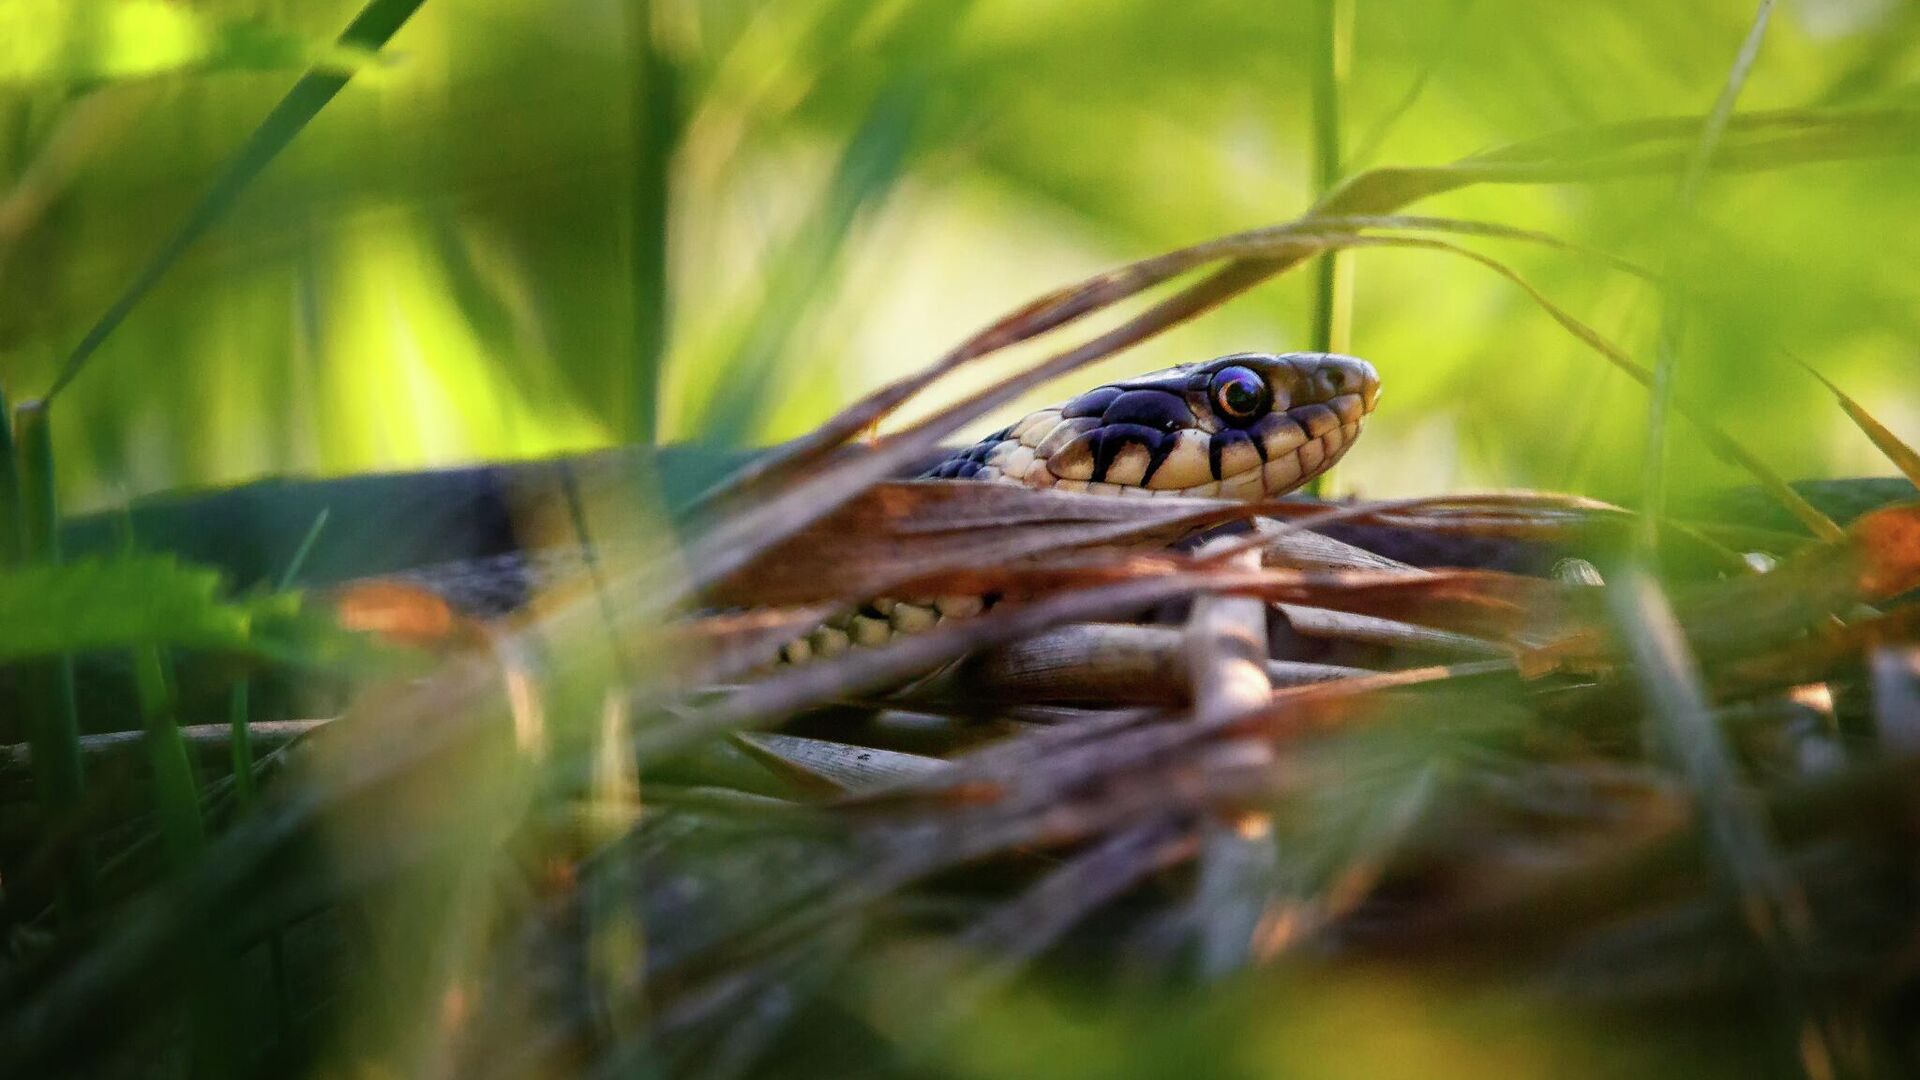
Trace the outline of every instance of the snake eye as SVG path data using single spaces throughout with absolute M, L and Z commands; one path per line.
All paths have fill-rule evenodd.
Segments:
M 1211 394 L 1214 405 L 1225 419 L 1242 422 L 1254 419 L 1265 412 L 1270 404 L 1270 394 L 1265 381 L 1253 371 L 1243 367 L 1234 366 L 1223 369 L 1214 376 L 1211 386 Z

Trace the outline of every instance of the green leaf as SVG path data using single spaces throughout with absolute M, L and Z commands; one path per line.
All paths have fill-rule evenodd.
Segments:
M 224 600 L 222 579 L 216 571 L 187 565 L 170 556 L 142 554 L 106 559 L 92 559 L 59 566 L 39 564 L 0 574 L 0 610 L 8 614 L 0 623 L 0 663 L 88 650 L 163 645 L 284 656 L 310 618 L 302 619 L 299 594 L 281 593 Z

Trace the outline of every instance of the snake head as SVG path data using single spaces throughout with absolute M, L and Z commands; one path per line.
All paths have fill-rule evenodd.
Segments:
M 1041 410 L 944 464 L 932 475 L 1015 481 L 1037 488 L 1144 496 L 1169 494 L 1262 500 L 1289 492 L 1328 469 L 1351 446 L 1378 399 L 1379 376 L 1366 360 L 1326 353 L 1243 353 L 1176 367 L 1095 388 L 1057 407 Z

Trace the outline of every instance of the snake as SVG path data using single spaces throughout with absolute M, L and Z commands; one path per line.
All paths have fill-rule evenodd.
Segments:
M 1360 358 L 1330 352 L 1243 352 L 1171 367 L 1093 388 L 1061 404 L 1032 411 L 1020 420 L 944 457 L 918 477 L 924 480 L 1004 483 L 1042 490 L 1147 498 L 1177 496 L 1262 501 L 1286 495 L 1326 472 L 1351 449 L 1378 400 L 1382 381 L 1372 364 Z M 899 634 L 922 632 L 950 619 L 969 617 L 991 605 L 992 597 L 958 595 L 916 600 L 877 599 L 840 614 L 780 648 L 779 661 L 790 665 L 837 655 L 852 647 L 884 645 Z
M 698 444 L 614 449 L 550 459 L 326 478 L 272 477 L 226 488 L 160 492 L 109 511 L 69 518 L 60 533 L 66 557 L 111 557 L 123 550 L 129 524 L 141 547 L 219 570 L 236 589 L 273 587 L 301 551 L 300 584 L 324 590 L 366 581 L 398 580 L 432 591 L 463 616 L 487 620 L 521 611 L 551 577 L 549 563 L 577 567 L 580 556 L 522 533 L 526 501 L 549 501 L 577 475 L 653 477 L 669 518 L 682 513 L 704 491 L 764 451 Z M 1265 499 L 1299 489 L 1350 450 L 1379 397 L 1379 378 L 1364 360 L 1318 353 L 1238 353 L 1099 386 L 915 467 L 929 481 L 983 481 L 1151 498 L 1167 493 Z M 1562 554 L 1554 544 L 1348 523 L 1315 530 L 1419 567 L 1492 568 L 1545 574 Z M 829 633 L 805 646 L 815 654 L 978 612 L 992 598 L 956 596 L 920 602 L 871 601 L 824 624 Z M 1920 496 L 1901 476 L 1798 481 L 1793 488 L 1842 525 L 1873 509 Z M 1807 541 L 1812 537 L 1756 489 L 1737 489 L 1696 506 L 1695 520 L 1764 528 Z M 134 696 L 129 677 L 118 671 L 82 683 L 83 712 L 124 717 Z M 217 664 L 197 681 L 190 663 L 180 668 L 184 713 L 224 708 L 231 677 Z M 0 678 L 0 713 L 14 706 Z

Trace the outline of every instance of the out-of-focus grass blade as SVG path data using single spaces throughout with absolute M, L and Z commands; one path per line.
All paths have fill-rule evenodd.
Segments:
M 1356 149 L 1349 155 L 1348 168 L 1363 168 L 1370 162 L 1391 131 L 1415 106 L 1435 72 L 1447 61 L 1453 58 L 1468 25 L 1468 15 L 1476 0 L 1455 0 L 1447 22 L 1451 30 L 1444 40 L 1437 41 L 1425 62 L 1401 96 L 1356 143 Z
M 174 695 L 164 653 L 152 644 L 134 647 L 133 660 L 138 707 L 152 784 L 153 807 L 171 878 L 183 881 L 200 860 L 206 847 L 207 833 L 188 750 L 180 733 Z M 208 941 L 202 929 L 189 933 L 195 944 L 190 994 L 191 1044 L 197 1074 L 212 1076 L 230 1075 L 239 1054 L 231 1021 L 234 1013 L 225 998 L 232 989 L 232 969 L 223 950 Z
M 672 200 L 672 166 L 682 133 L 681 70 L 668 49 L 653 0 L 636 0 L 623 6 L 630 83 L 629 114 L 633 156 L 629 206 L 629 283 L 634 336 L 635 394 L 631 440 L 644 446 L 657 441 L 660 421 L 660 395 L 670 329 L 669 222 Z
M 335 44 L 310 42 L 266 23 L 215 16 L 196 8 L 159 0 L 9 0 L 0 12 L 0 84 L 81 85 L 201 71 L 271 70 L 309 66 L 341 72 L 353 71 L 372 57 L 371 49 L 343 42 Z
M 1352 56 L 1353 0 L 1313 0 L 1312 13 L 1316 47 L 1311 50 L 1311 73 L 1313 190 L 1315 199 L 1324 198 L 1337 184 L 1343 174 L 1342 148 L 1343 92 Z M 1335 249 L 1319 255 L 1314 267 L 1314 285 L 1310 315 L 1309 349 L 1322 352 L 1345 352 L 1351 333 L 1353 266 Z M 1316 497 L 1327 491 L 1329 475 L 1325 471 L 1313 478 L 1306 490 Z
M 250 680 L 244 676 L 234 682 L 229 701 L 229 720 L 232 736 L 230 747 L 236 798 L 243 808 L 251 803 L 254 791 L 254 764 L 251 740 Z M 278 583 L 279 591 L 284 592 L 292 586 L 327 521 L 330 512 L 323 507 L 290 559 Z
M 69 354 L 46 395 L 51 400 L 78 375 L 92 356 L 181 255 L 222 218 L 246 187 L 348 83 L 352 73 L 314 68 L 303 75 L 249 137 L 183 221 L 143 266 L 130 283 Z M 337 40 L 338 49 L 378 51 L 420 7 L 423 0 L 369 0 Z
M 20 464 L 14 439 L 12 411 L 4 391 L 0 389 L 0 574 L 15 568 L 24 556 L 26 539 L 26 514 L 20 480 Z M 22 741 L 25 735 L 24 718 L 17 716 L 0 716 L 0 743 L 12 744 Z
M 139 643 L 131 649 L 136 698 L 153 785 L 153 794 L 161 838 L 173 873 L 184 874 L 200 856 L 206 842 L 206 827 L 200 811 L 199 794 L 186 744 L 179 729 L 172 675 L 166 654 L 154 643 Z M 119 517 L 123 555 L 134 555 L 136 541 L 129 513 Z
M 1810 1075 L 1831 1075 L 1843 1048 L 1837 1043 L 1826 1003 L 1814 999 L 1809 959 L 1813 923 L 1803 895 L 1778 858 L 1761 809 L 1743 790 L 1724 737 L 1714 719 L 1698 667 L 1670 605 L 1653 577 L 1635 565 L 1613 574 L 1607 597 L 1657 730 L 1659 747 L 1675 764 L 1691 794 L 1712 863 L 1744 917 L 1747 927 L 1768 957 L 1788 1007 L 1802 1029 L 1801 1053 L 1819 1057 L 1808 1063 Z
M 726 441 L 746 440 L 752 434 L 775 395 L 765 391 L 781 381 L 778 365 L 790 355 L 789 344 L 827 282 L 837 273 L 845 247 L 862 215 L 885 202 L 903 177 L 928 92 L 925 80 L 916 76 L 903 78 L 881 88 L 864 123 L 848 142 L 818 202 L 772 263 L 761 302 L 738 348 L 716 369 L 721 375 L 695 428 Z
M 47 598 L 32 584 L 10 603 L 6 585 L 61 574 L 58 508 L 48 402 L 23 402 L 13 416 L 21 488 L 20 499 L 25 561 L 19 569 L 0 577 L 0 610 L 8 614 L 0 623 L 0 635 L 36 632 L 46 616 L 60 611 L 57 606 L 36 619 L 33 607 Z M 33 750 L 37 800 L 45 829 L 75 826 L 85 790 L 73 668 L 66 646 L 57 646 L 14 656 L 40 660 L 31 668 L 27 726 Z M 92 906 L 94 890 L 93 853 L 83 832 L 72 850 L 61 903 L 70 915 Z M 0 658 L 7 654 L 0 644 Z
M 13 413 L 4 391 L 0 388 L 0 571 L 15 566 L 24 555 L 26 518 L 20 475 L 20 462 L 18 458 L 13 428 Z
M 1795 357 L 1795 361 L 1824 386 L 1834 397 L 1839 405 L 1898 470 L 1912 482 L 1920 487 L 1920 454 L 1877 420 L 1862 406 L 1816 369 Z
M 1642 496 L 1645 512 L 1640 536 L 1645 557 L 1651 558 L 1658 544 L 1659 529 L 1666 507 L 1666 436 L 1678 355 L 1683 306 L 1679 297 L 1669 297 L 1663 307 L 1651 383 L 1643 467 Z M 1760 0 L 1752 23 L 1719 94 L 1703 124 L 1679 180 L 1672 212 L 1676 249 L 1695 235 L 1694 208 L 1709 166 L 1719 148 L 1736 103 L 1759 52 L 1775 1 Z

